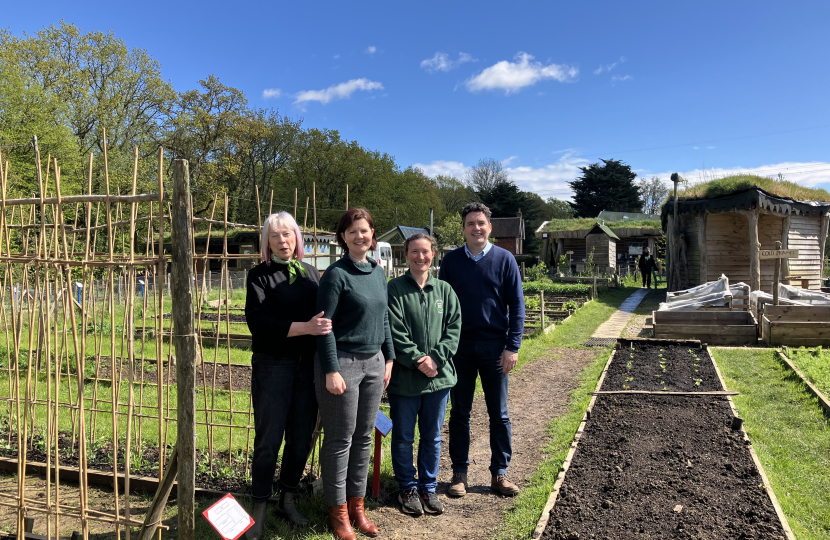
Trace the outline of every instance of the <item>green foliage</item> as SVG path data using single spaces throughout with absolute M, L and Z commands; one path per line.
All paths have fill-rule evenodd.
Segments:
M 574 201 L 572 205 L 577 216 L 582 217 L 596 217 L 602 210 L 630 212 L 642 212 L 643 202 L 640 197 L 640 191 L 633 182 L 637 175 L 632 171 L 631 167 L 618 160 L 608 159 L 602 159 L 602 166 L 598 163 L 592 164 L 587 167 L 579 167 L 583 174 L 574 181 L 568 183 L 574 191 Z
M 554 283 L 534 281 L 523 282 L 523 290 L 526 294 L 542 292 L 564 296 L 588 296 L 591 286 L 586 284 L 568 283 Z
M 454 246 L 459 247 L 464 244 L 465 240 L 461 218 L 459 213 L 446 216 L 443 220 L 441 224 L 435 227 L 435 237 L 440 247 Z
M 593 227 L 597 222 L 596 218 L 576 218 L 572 219 L 557 219 L 551 220 L 545 225 L 544 231 L 564 231 L 587 230 Z M 660 220 L 623 220 L 625 221 L 613 222 L 606 221 L 605 225 L 612 230 L 624 228 L 650 228 L 661 229 L 662 225 Z
M 728 194 L 753 187 L 758 187 L 774 195 L 791 198 L 797 200 L 809 201 L 830 202 L 830 193 L 823 189 L 808 188 L 787 180 L 782 176 L 776 179 L 753 175 L 744 174 L 727 176 L 722 178 L 713 179 L 693 185 L 678 191 L 678 197 L 693 199 L 710 198 Z
M 526 275 L 529 280 L 534 282 L 543 281 L 549 281 L 548 276 L 548 268 L 544 262 L 540 262 L 535 266 L 526 269 Z
M 541 218 L 546 220 L 559 219 L 570 219 L 574 217 L 574 211 L 572 206 L 568 202 L 551 197 L 546 200 L 541 209 Z

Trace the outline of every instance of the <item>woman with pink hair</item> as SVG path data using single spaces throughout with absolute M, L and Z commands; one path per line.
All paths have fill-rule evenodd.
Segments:
M 278 484 L 279 496 L 276 512 L 297 526 L 308 526 L 309 522 L 294 505 L 297 491 L 309 453 L 318 410 L 314 386 L 314 357 L 316 350 L 316 337 L 331 333 L 332 324 L 323 312 L 315 313 L 320 277 L 317 269 L 303 262 L 303 243 L 300 231 L 293 217 L 285 211 L 268 216 L 263 227 L 261 242 L 261 263 L 250 271 L 247 279 L 246 320 L 252 336 L 252 367 L 251 388 L 255 427 L 254 451 L 251 468 L 254 525 L 245 533 L 248 540 L 258 540 L 262 537 L 267 501 L 272 495 L 276 463 L 284 434 L 285 440 Z

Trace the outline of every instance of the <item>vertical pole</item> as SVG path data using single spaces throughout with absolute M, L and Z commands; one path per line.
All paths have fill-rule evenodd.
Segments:
M 257 209 L 258 225 L 260 229 L 262 228 L 261 215 L 261 209 L 259 193 L 258 187 L 255 183 L 255 190 Z M 209 239 L 208 237 L 207 243 L 209 244 Z M 269 210 L 269 216 L 270 214 L 270 208 Z
M 758 225 L 759 217 L 759 211 L 757 208 L 746 213 L 748 220 L 749 229 L 750 267 L 750 285 L 753 290 L 761 290 L 760 260 L 760 246 Z
M 778 307 L 779 303 L 779 287 L 781 266 L 782 258 L 776 258 L 775 262 L 773 290 L 773 305 Z M 781 250 L 782 246 L 782 241 L 775 241 L 775 250 Z
M 296 221 L 297 215 L 297 198 L 298 192 L 297 194 L 297 189 L 295 186 L 294 207 L 294 211 L 293 216 L 295 219 Z
M 317 229 L 316 201 L 316 181 L 313 184 L 313 212 L 314 242 L 313 246 L 314 252 L 313 263 L 315 268 L 318 268 L 317 261 L 318 250 Z
M 374 451 L 373 474 L 373 479 L 372 484 L 373 494 L 376 499 L 379 497 L 380 487 L 380 472 L 382 461 L 382 454 L 381 450 L 382 444 L 382 433 L 376 428 L 374 431 L 375 436 Z
M 540 330 L 543 334 L 546 327 L 545 306 L 544 291 L 540 290 L 539 294 L 540 298 L 540 323 L 541 321 Z
M 346 205 L 345 206 L 345 210 L 348 210 L 349 208 L 349 186 L 350 185 L 346 184 L 346 194 L 345 201 Z
M 192 212 L 190 194 L 189 165 L 187 160 L 177 159 L 173 163 L 174 173 L 172 226 L 172 270 L 171 274 L 172 318 L 175 330 L 174 341 L 176 353 L 177 385 L 177 447 L 179 455 L 177 466 L 178 540 L 194 540 L 195 472 L 195 372 L 196 342 L 194 330 L 193 289 L 191 277 L 193 270 Z

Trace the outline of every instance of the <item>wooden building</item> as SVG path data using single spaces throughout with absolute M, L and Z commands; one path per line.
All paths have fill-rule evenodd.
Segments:
M 673 199 L 663 206 L 661 218 L 668 244 L 666 258 L 669 275 L 679 271 L 682 289 L 718 279 L 724 273 L 731 282 L 745 282 L 753 289 L 772 293 L 775 259 L 760 259 L 760 250 L 776 249 L 776 241 L 782 242 L 782 249 L 799 249 L 798 259 L 782 259 L 782 281 L 792 280 L 801 286 L 802 281 L 811 289 L 819 290 L 830 211 L 830 203 L 822 202 L 800 201 L 774 195 L 758 187 L 752 187 L 717 197 L 688 200 L 678 199 L 679 231 L 673 230 Z
M 588 236 L 599 225 L 607 230 L 606 235 L 614 241 L 614 254 L 603 263 L 608 267 L 614 266 L 618 269 L 623 269 L 627 266 L 633 269 L 636 259 L 647 246 L 654 254 L 663 240 L 663 233 L 659 220 L 626 220 L 615 222 L 603 222 L 588 218 L 576 218 L 542 222 L 535 232 L 535 236 L 542 240 L 542 248 L 539 259 L 552 266 L 567 252 L 573 252 L 568 257 L 572 262 L 571 271 L 581 271 L 590 251 Z M 594 261 L 597 265 L 597 251 L 595 246 Z
M 495 245 L 507 250 L 515 256 L 523 254 L 525 234 L 525 222 L 522 216 L 520 209 L 516 217 L 495 218 L 491 218 L 492 229 L 491 236 L 496 240 Z
M 586 235 L 586 247 L 587 259 L 593 255 L 593 263 L 597 269 L 615 268 L 617 259 L 616 246 L 621 239 L 603 223 L 598 222 Z
M 392 251 L 393 266 L 406 266 L 407 264 L 403 247 L 404 240 L 417 233 L 430 234 L 429 227 L 412 227 L 399 225 L 377 236 L 378 242 L 385 242 L 390 244 Z

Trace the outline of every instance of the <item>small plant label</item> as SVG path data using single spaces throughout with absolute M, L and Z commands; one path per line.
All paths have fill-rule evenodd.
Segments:
M 224 540 L 236 540 L 255 523 L 250 516 L 239 504 L 231 494 L 227 494 L 214 504 L 203 512 L 203 515 Z

